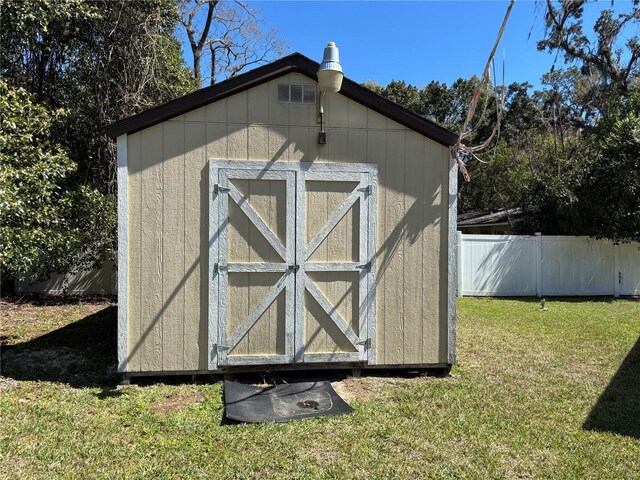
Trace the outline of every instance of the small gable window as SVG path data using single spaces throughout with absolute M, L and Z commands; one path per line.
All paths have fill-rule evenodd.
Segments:
M 313 84 L 278 84 L 278 102 L 295 103 L 316 103 L 316 86 Z

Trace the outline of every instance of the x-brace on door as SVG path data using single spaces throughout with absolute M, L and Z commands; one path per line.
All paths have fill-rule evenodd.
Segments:
M 364 164 L 316 164 L 210 161 L 211 208 L 210 213 L 209 368 L 228 365 L 264 365 L 290 363 L 374 362 L 375 334 L 375 218 L 376 166 Z

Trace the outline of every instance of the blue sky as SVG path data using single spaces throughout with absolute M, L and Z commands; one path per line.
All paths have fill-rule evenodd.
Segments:
M 392 79 L 404 80 L 415 85 L 423 86 L 433 80 L 449 83 L 460 77 L 466 78 L 482 72 L 508 5 L 507 1 L 413 1 L 409 2 L 357 1 L 259 1 L 250 3 L 259 7 L 268 25 L 278 29 L 281 37 L 287 41 L 289 52 L 297 51 L 317 61 L 321 60 L 323 48 L 328 41 L 335 41 L 339 48 L 345 75 L 358 82 L 373 80 L 385 86 Z M 551 54 L 536 51 L 536 42 L 543 36 L 544 22 L 544 7 L 542 2 L 521 0 L 516 2 L 497 55 L 497 70 L 500 83 L 503 53 L 505 61 L 505 83 L 528 81 L 538 88 L 541 75 L 550 70 L 554 58 Z M 611 2 L 605 1 L 585 6 L 586 23 L 592 25 L 600 9 L 610 8 Z M 628 10 L 630 2 L 616 0 L 616 10 Z

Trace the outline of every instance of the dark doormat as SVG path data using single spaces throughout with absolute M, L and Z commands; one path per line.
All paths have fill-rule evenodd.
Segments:
M 286 422 L 292 420 L 321 416 L 331 416 L 349 414 L 353 412 L 352 408 L 337 394 L 328 381 L 291 383 L 265 387 L 257 387 L 230 381 L 224 381 L 224 391 L 225 413 L 226 418 L 242 422 L 254 423 L 261 422 Z

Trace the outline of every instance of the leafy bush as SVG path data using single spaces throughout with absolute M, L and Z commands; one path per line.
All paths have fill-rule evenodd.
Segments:
M 45 279 L 52 272 L 61 273 L 90 267 L 100 264 L 103 258 L 114 250 L 116 217 L 115 200 L 86 185 L 79 184 L 74 174 L 78 168 L 52 134 L 55 125 L 64 119 L 65 110 L 49 110 L 34 100 L 24 89 L 12 87 L 0 79 L 0 110 L 3 116 L 0 139 L 0 259 L 3 276 L 26 275 L 31 280 Z

